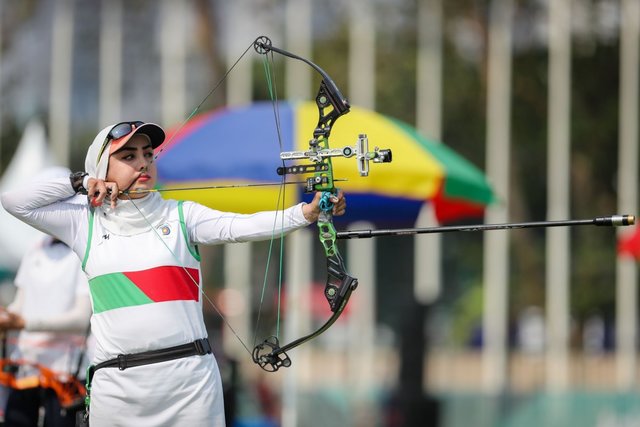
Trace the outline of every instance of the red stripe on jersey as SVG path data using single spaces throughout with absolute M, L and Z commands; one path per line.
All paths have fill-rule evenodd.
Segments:
M 122 273 L 131 281 L 146 295 L 155 302 L 182 300 L 191 300 L 198 301 L 199 291 L 199 273 L 198 269 L 192 268 L 185 268 L 177 266 L 163 266 L 141 271 L 128 272 Z

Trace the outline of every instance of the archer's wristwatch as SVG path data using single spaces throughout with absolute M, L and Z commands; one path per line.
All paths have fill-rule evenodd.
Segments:
M 70 175 L 70 180 L 73 190 L 78 194 L 87 194 L 87 190 L 83 185 L 85 177 L 89 174 L 85 172 L 75 172 Z

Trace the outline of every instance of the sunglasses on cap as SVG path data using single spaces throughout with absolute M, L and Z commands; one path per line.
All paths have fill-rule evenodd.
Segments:
M 116 140 L 121 138 L 132 133 L 136 129 L 145 124 L 145 122 L 139 121 L 133 121 L 131 122 L 122 122 L 114 125 L 110 131 L 107 135 L 99 153 L 97 158 L 98 162 L 104 152 L 108 144 L 112 140 Z
M 119 139 L 131 133 L 135 129 L 139 127 L 145 123 L 141 121 L 134 121 L 132 122 L 123 122 L 115 125 L 111 130 L 107 136 L 107 140 L 114 140 Z

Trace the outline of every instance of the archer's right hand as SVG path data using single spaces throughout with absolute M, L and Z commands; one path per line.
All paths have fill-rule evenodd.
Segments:
M 109 201 L 112 208 L 116 208 L 117 199 L 119 192 L 118 185 L 114 182 L 108 182 L 101 179 L 89 178 L 87 183 L 88 187 L 87 191 L 89 196 L 89 200 L 92 206 L 97 207 L 102 205 L 105 200 Z

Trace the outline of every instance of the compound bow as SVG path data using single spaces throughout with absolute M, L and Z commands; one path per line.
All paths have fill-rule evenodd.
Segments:
M 254 47 L 257 52 L 264 55 L 274 52 L 306 63 L 321 75 L 322 79 L 315 101 L 318 108 L 319 118 L 307 151 L 298 151 L 280 152 L 281 161 L 296 160 L 309 160 L 310 164 L 283 166 L 277 169 L 277 173 L 282 176 L 290 174 L 313 174 L 306 181 L 305 192 L 323 192 L 320 205 L 321 211 L 318 221 L 319 239 L 322 244 L 327 261 L 327 277 L 324 293 L 333 314 L 320 328 L 309 334 L 282 345 L 276 336 L 272 336 L 255 346 L 252 355 L 253 361 L 266 371 L 275 372 L 281 367 L 289 367 L 292 363 L 286 352 L 318 336 L 328 329 L 341 315 L 353 291 L 358 286 L 358 279 L 348 273 L 343 259 L 336 243 L 336 231 L 333 224 L 331 196 L 336 193 L 331 157 L 356 157 L 360 176 L 368 176 L 370 160 L 376 163 L 390 162 L 392 158 L 391 150 L 375 148 L 373 152 L 368 150 L 368 140 L 365 134 L 360 135 L 356 145 L 333 149 L 329 145 L 329 139 L 333 125 L 339 117 L 349 112 L 350 108 L 349 103 L 326 72 L 313 62 L 285 50 L 273 46 L 270 39 L 262 35 L 254 43 Z

